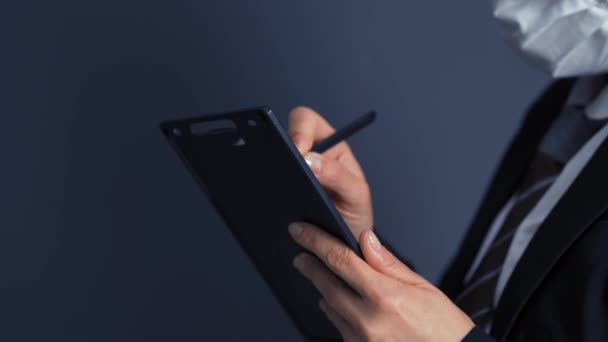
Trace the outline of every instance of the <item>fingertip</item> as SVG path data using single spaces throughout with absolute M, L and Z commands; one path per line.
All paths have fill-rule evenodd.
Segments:
M 312 146 L 312 139 L 310 139 L 305 136 L 300 132 L 298 132 L 290 134 L 293 143 L 296 147 L 300 153 L 303 156 L 307 154 Z
M 317 153 L 313 152 L 308 152 L 305 156 L 305 160 L 306 162 L 315 174 L 320 174 L 322 170 L 323 158 L 323 156 Z
M 302 271 L 304 264 L 306 261 L 306 255 L 305 253 L 301 253 L 299 254 L 293 258 L 292 263 L 295 268 L 299 271 Z
M 384 258 L 383 255 L 383 248 L 378 239 L 371 229 L 367 229 L 361 233 L 359 239 L 359 243 L 363 253 L 364 258 L 369 264 L 373 266 L 382 264 Z
M 372 230 L 370 230 L 367 236 L 368 236 L 368 242 L 372 249 L 375 253 L 380 253 L 382 249 L 382 246 L 380 241 L 376 235 Z
M 371 229 L 367 229 L 363 231 L 362 231 L 359 236 L 359 243 L 362 248 L 363 246 L 363 245 L 367 244 L 367 242 L 369 238 L 369 234 L 371 233 Z
M 372 230 L 367 230 L 361 233 L 360 242 L 360 246 L 366 262 L 377 271 L 381 273 L 404 282 L 409 283 L 423 282 L 424 280 L 419 276 L 400 260 L 391 253 L 388 249 L 381 245 L 379 247 L 379 251 L 375 252 L 372 246 L 375 243 L 371 241 L 374 237 L 376 237 Z

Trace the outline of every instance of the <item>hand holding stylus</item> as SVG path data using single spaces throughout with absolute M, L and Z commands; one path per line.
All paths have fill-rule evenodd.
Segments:
M 365 230 L 373 228 L 373 212 L 369 187 L 362 170 L 351 150 L 345 141 L 340 142 L 321 154 L 311 151 L 314 145 L 324 140 L 335 132 L 334 128 L 316 112 L 306 107 L 299 107 L 290 112 L 288 133 L 301 153 L 302 153 L 314 174 L 333 200 L 338 210 L 356 238 Z

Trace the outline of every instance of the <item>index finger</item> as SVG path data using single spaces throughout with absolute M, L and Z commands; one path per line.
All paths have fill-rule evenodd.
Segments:
M 297 107 L 289 114 L 289 124 L 288 133 L 302 155 L 306 155 L 311 149 L 314 144 L 326 138 L 336 131 L 322 116 L 313 110 L 307 107 Z M 346 141 L 342 141 L 322 154 L 328 157 L 338 160 L 350 171 L 355 175 L 359 177 L 363 177 L 363 172 Z
M 381 275 L 373 269 L 364 261 L 355 254 L 349 247 L 326 232 L 310 224 L 297 222 L 290 225 L 289 230 L 294 240 L 303 247 L 314 254 L 331 270 L 342 279 L 354 290 L 364 297 L 373 297 L 377 292 L 377 285 Z
M 310 151 L 314 143 L 319 141 L 333 134 L 335 130 L 323 117 L 311 109 L 306 107 L 297 107 L 290 112 L 288 133 L 301 153 L 305 154 Z

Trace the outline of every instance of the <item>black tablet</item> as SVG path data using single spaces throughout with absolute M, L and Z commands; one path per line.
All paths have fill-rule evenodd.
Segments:
M 165 122 L 161 124 L 161 130 L 189 169 L 229 228 L 303 335 L 310 340 L 329 341 L 341 339 L 339 334 L 318 308 L 320 295 L 314 287 L 293 268 L 292 259 L 303 250 L 290 237 L 287 228 L 291 222 L 303 221 L 315 224 L 343 241 L 361 256 L 357 241 L 293 143 L 270 110 L 265 107 L 240 111 Z

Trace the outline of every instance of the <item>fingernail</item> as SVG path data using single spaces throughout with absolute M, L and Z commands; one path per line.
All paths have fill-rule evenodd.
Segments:
M 322 163 L 322 157 L 317 153 L 313 152 L 309 152 L 305 157 L 306 162 L 313 171 L 313 172 L 317 173 L 321 171 Z
M 369 243 L 373 250 L 374 250 L 378 255 L 381 249 L 381 245 L 380 242 L 377 237 L 373 232 L 370 232 L 370 234 L 368 236 Z
M 288 226 L 288 230 L 290 234 L 294 239 L 298 237 L 302 231 L 303 229 L 301 225 L 297 223 L 293 223 Z
M 293 260 L 293 264 L 294 266 L 297 270 L 301 270 L 303 262 L 303 255 L 299 254 L 301 255 L 296 256 Z

